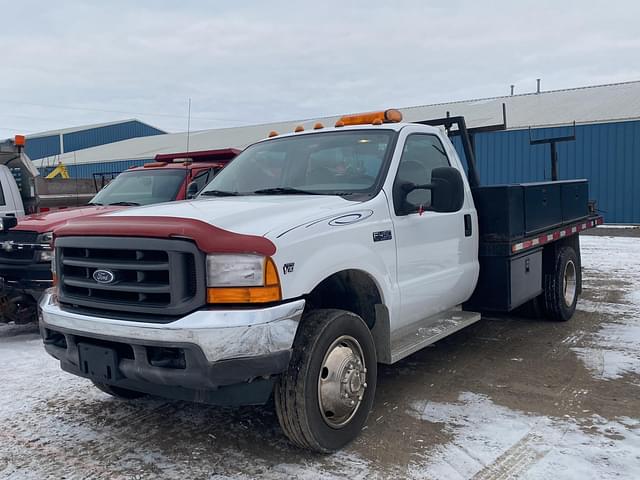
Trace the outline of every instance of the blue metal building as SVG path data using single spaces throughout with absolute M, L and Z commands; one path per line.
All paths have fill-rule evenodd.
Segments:
M 84 126 L 64 129 L 28 135 L 26 137 L 25 153 L 33 160 L 37 160 L 102 145 L 134 138 L 156 135 L 165 134 L 166 132 L 135 119 L 108 123 Z

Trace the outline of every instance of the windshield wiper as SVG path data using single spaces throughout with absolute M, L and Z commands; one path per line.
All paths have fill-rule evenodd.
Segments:
M 209 191 L 204 191 L 199 195 L 204 196 L 217 196 L 221 197 L 230 196 L 236 196 L 239 194 L 236 192 L 225 191 L 217 190 L 207 190 Z
M 127 201 L 118 201 L 120 202 L 115 202 L 107 204 L 110 206 L 140 206 L 140 203 Z
M 276 187 L 272 188 L 259 189 L 251 193 L 254 194 L 275 195 L 284 194 L 294 194 L 317 195 L 323 195 L 323 193 L 314 192 L 302 190 L 291 187 Z
M 97 206 L 103 206 L 103 204 L 102 203 L 94 202 L 88 202 L 88 205 Z

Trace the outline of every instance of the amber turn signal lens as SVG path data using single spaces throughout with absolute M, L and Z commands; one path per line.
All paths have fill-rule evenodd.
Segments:
M 207 289 L 207 303 L 214 304 L 268 303 L 275 302 L 282 300 L 282 296 L 278 273 L 275 264 L 271 258 L 267 258 L 265 262 L 264 285 L 256 287 L 215 287 Z
M 279 286 L 273 287 L 229 287 L 207 288 L 207 299 L 208 303 L 218 304 L 229 303 L 237 304 L 246 303 L 267 303 L 281 301 L 281 295 Z

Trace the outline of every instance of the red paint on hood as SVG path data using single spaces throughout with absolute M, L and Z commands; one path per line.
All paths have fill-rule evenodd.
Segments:
M 237 233 L 219 228 L 199 220 L 174 217 L 134 216 L 127 216 L 117 216 L 93 217 L 89 219 L 80 219 L 68 222 L 55 231 L 55 237 L 78 236 L 113 236 L 163 238 L 188 238 L 194 240 L 202 252 L 209 253 L 255 253 L 271 257 L 276 251 L 275 245 L 265 237 Z
M 32 231 L 43 233 L 53 231 L 58 227 L 65 224 L 68 220 L 84 217 L 98 215 L 126 208 L 121 206 L 89 206 L 77 208 L 60 210 L 30 215 L 20 218 L 17 226 L 11 230 Z

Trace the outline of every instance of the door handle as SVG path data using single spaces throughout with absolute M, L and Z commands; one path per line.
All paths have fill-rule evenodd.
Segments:
M 465 214 L 464 217 L 465 237 L 469 237 L 472 236 L 472 222 L 471 215 L 469 214 Z

